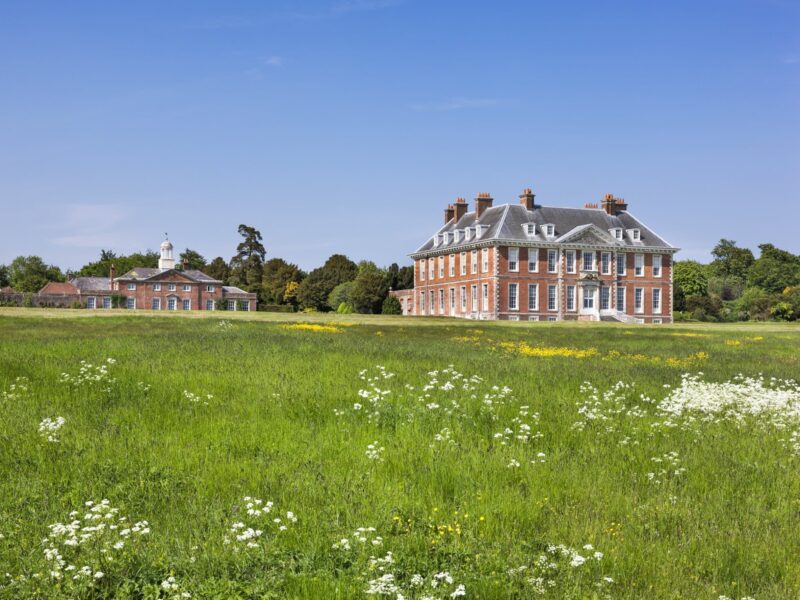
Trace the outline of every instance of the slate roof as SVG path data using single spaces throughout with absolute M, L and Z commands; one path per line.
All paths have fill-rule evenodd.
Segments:
M 249 294 L 249 293 L 237 287 L 233 286 L 223 286 L 222 289 L 225 294 Z
M 70 282 L 54 282 L 50 281 L 37 293 L 41 294 L 64 295 L 73 295 L 78 293 L 78 288 Z
M 71 283 L 79 289 L 81 293 L 99 291 L 110 291 L 110 280 L 106 277 L 78 277 L 71 280 Z
M 200 283 L 214 283 L 218 284 L 222 282 L 215 279 L 198 270 L 188 270 L 166 269 L 137 267 L 116 278 L 115 281 L 141 281 L 146 280 L 166 272 L 173 271 L 182 275 L 193 281 Z
M 471 240 L 465 240 L 463 234 L 460 241 L 456 243 L 451 236 L 449 243 L 434 246 L 433 239 L 429 238 L 413 255 L 433 250 L 450 252 L 458 248 L 495 241 L 514 241 L 522 243 L 540 243 L 544 245 L 559 244 L 561 238 L 567 237 L 572 238 L 570 234 L 593 225 L 608 237 L 608 245 L 635 248 L 659 248 L 676 251 L 678 250 L 637 219 L 627 211 L 622 211 L 616 216 L 608 215 L 605 210 L 598 208 L 565 208 L 537 206 L 531 212 L 522 204 L 505 204 L 485 209 L 480 219 L 476 219 L 476 211 L 468 212 L 456 223 L 455 218 L 438 230 L 436 234 L 466 229 L 480 224 L 489 227 L 478 240 L 473 235 Z M 640 240 L 634 242 L 625 233 L 621 241 L 610 237 L 609 230 L 614 228 L 631 229 L 640 229 Z M 555 226 L 555 236 L 551 238 L 545 237 L 542 225 L 551 224 Z M 523 224 L 536 223 L 536 235 L 530 236 L 525 234 Z

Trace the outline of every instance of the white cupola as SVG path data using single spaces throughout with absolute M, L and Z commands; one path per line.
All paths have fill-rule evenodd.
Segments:
M 175 261 L 173 257 L 173 246 L 167 237 L 161 244 L 160 248 L 159 269 L 173 269 L 175 266 Z

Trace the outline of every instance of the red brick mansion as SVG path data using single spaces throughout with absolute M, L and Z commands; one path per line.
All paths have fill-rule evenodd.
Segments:
M 415 260 L 415 283 L 413 294 L 407 293 L 401 299 L 406 314 L 448 316 L 477 319 L 528 320 L 605 320 L 655 324 L 672 322 L 672 262 L 676 249 L 634 217 L 623 200 L 607 194 L 600 206 L 588 204 L 583 208 L 559 208 L 536 205 L 533 192 L 527 188 L 520 196 L 519 203 L 494 206 L 490 194 L 478 194 L 473 212 L 462 197 L 445 209 L 444 225 L 410 257 Z
M 62 296 L 76 300 L 89 309 L 108 309 L 116 306 L 136 310 L 178 311 L 195 310 L 213 310 L 256 311 L 256 295 L 232 286 L 228 286 L 198 270 L 190 270 L 186 264 L 182 269 L 176 268 L 172 244 L 168 239 L 161 244 L 158 268 L 135 268 L 117 277 L 112 265 L 109 277 L 76 277 L 65 283 L 50 282 L 38 293 L 49 297 Z

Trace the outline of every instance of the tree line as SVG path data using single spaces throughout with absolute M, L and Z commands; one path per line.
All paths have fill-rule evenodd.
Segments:
M 209 261 L 197 251 L 187 248 L 179 254 L 176 268 L 198 270 L 224 283 L 257 294 L 260 310 L 293 310 L 397 314 L 401 312 L 399 301 L 388 294 L 390 290 L 408 289 L 413 287 L 413 267 L 394 264 L 382 269 L 369 260 L 356 263 L 340 253 L 330 256 L 322 266 L 308 272 L 281 258 L 266 258 L 267 253 L 261 233 L 256 228 L 242 224 L 237 229 L 242 238 L 236 249 L 236 253 L 227 261 L 219 256 Z M 66 281 L 67 275 L 58 266 L 46 264 L 39 256 L 19 256 L 8 265 L 0 265 L 0 288 L 9 286 L 20 292 L 37 293 L 49 281 Z M 118 276 L 136 267 L 158 267 L 159 252 L 149 251 L 121 255 L 109 250 L 101 250 L 99 260 L 87 264 L 71 275 L 85 277 L 109 277 L 112 264 Z
M 734 240 L 721 239 L 711 252 L 713 260 L 706 265 L 694 260 L 675 261 L 673 279 L 674 306 L 676 319 L 685 318 L 707 321 L 769 320 L 800 320 L 800 257 L 766 242 L 758 246 L 760 253 L 758 259 L 750 249 L 738 246 Z

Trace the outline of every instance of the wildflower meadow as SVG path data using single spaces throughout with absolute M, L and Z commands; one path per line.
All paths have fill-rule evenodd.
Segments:
M 497 323 L 353 316 L 234 314 L 200 317 L 134 315 L 117 311 L 95 318 L 0 308 L 0 598 L 274 599 L 381 598 L 396 600 L 583 598 L 787 599 L 800 597 L 800 328 L 776 324 L 638 326 L 574 323 Z

